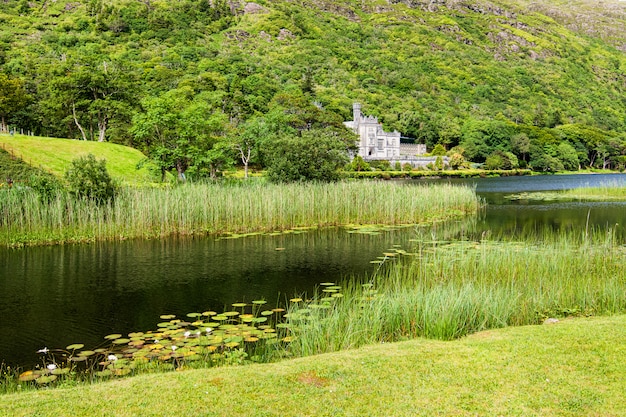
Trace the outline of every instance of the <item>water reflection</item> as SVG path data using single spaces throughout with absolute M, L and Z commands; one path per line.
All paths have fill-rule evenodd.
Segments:
M 3 336 L 0 342 L 0 358 L 9 363 L 28 363 L 36 359 L 34 352 L 43 346 L 60 347 L 79 342 L 94 347 L 107 333 L 147 330 L 154 328 L 160 314 L 168 313 L 183 315 L 189 312 L 223 308 L 234 302 L 264 298 L 273 303 L 311 289 L 320 282 L 337 281 L 349 275 L 365 275 L 375 267 L 369 262 L 394 244 L 406 246 L 415 234 L 415 228 L 411 227 L 372 235 L 348 233 L 344 228 L 274 236 L 254 236 L 240 239 L 218 240 L 211 238 L 177 238 L 32 248 L 0 251 L 0 332 Z

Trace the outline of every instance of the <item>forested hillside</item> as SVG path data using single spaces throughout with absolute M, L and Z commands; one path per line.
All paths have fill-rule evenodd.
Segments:
M 43 135 L 123 143 L 140 149 L 166 169 L 212 174 L 234 161 L 262 163 L 270 156 L 270 141 L 286 137 L 307 141 L 338 137 L 349 142 L 353 136 L 342 127 L 342 121 L 351 119 L 352 102 L 360 101 L 365 112 L 379 117 L 386 129 L 396 129 L 431 148 L 440 143 L 474 162 L 484 162 L 488 157 L 514 155 L 522 165 L 530 164 L 534 170 L 576 169 L 580 166 L 624 168 L 626 156 L 626 4 L 617 0 L 595 1 L 534 0 L 258 0 L 254 2 L 215 0 L 0 0 L 0 114 L 3 124 Z

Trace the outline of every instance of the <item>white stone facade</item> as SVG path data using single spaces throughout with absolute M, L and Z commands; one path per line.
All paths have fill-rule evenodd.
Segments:
M 400 141 L 401 133 L 396 131 L 392 132 L 385 132 L 376 117 L 368 116 L 363 116 L 361 112 L 361 106 L 358 102 L 353 104 L 353 120 L 344 122 L 345 126 L 352 130 L 359 136 L 358 149 L 358 155 L 366 160 L 371 159 L 384 159 L 391 160 L 400 158 Z

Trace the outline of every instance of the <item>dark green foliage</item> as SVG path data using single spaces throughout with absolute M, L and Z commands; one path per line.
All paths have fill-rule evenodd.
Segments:
M 76 198 L 83 198 L 92 199 L 100 203 L 104 203 L 113 200 L 115 196 L 116 188 L 106 168 L 106 160 L 97 160 L 93 154 L 88 155 L 74 159 L 65 175 L 69 190 Z
M 15 184 L 27 182 L 30 177 L 34 175 L 43 175 L 40 170 L 27 164 L 19 158 L 11 155 L 11 154 L 3 149 L 0 149 L 0 183 L 4 183 L 9 178 L 13 180 Z
M 269 155 L 268 176 L 271 181 L 276 182 L 321 181 L 325 182 L 339 180 L 341 175 L 340 170 L 348 160 L 346 145 L 342 140 L 333 135 L 332 131 L 324 130 L 304 131 L 301 136 L 288 136 L 272 140 Z

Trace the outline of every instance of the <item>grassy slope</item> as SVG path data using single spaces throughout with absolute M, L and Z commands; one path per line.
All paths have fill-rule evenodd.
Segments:
M 335 416 L 413 416 L 417 415 L 476 416 L 516 415 L 531 416 L 626 415 L 626 363 L 623 359 L 626 352 L 626 316 L 567 320 L 554 325 L 517 327 L 479 333 L 457 341 L 447 342 L 424 340 L 369 346 L 361 349 L 292 360 L 274 364 L 156 374 L 89 386 L 0 396 L 0 407 L 7 415 L 70 416 L 84 415 L 149 416 L 153 415 L 258 416 L 270 415 Z
M 33 166 L 42 168 L 58 176 L 63 176 L 71 161 L 76 158 L 91 153 L 98 159 L 105 159 L 107 163 L 107 169 L 113 178 L 125 184 L 143 184 L 155 181 L 154 175 L 145 167 L 139 170 L 136 169 L 137 163 L 146 157 L 141 152 L 135 149 L 117 144 L 75 140 L 46 138 L 18 135 L 13 136 L 5 135 L 0 135 L 0 146 L 12 154 L 19 157 L 27 163 Z

